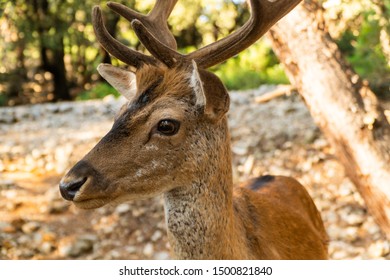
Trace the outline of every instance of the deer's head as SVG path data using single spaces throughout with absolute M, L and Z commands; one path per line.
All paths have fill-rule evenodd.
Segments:
M 254 42 L 263 34 L 280 18 L 295 6 L 301 0 L 273 1 L 250 0 L 252 13 L 249 21 L 236 32 L 221 40 L 187 55 L 176 52 L 176 43 L 167 26 L 166 21 L 177 0 L 158 0 L 154 9 L 147 16 L 141 15 L 120 4 L 108 3 L 109 7 L 130 21 L 139 39 L 153 56 L 147 56 L 128 48 L 110 36 L 105 27 L 99 7 L 93 9 L 93 23 L 98 40 L 107 51 L 130 66 L 126 70 L 107 64 L 99 64 L 98 71 L 106 80 L 128 99 L 128 103 L 123 106 L 117 116 L 112 128 L 88 154 L 71 169 L 61 181 L 60 188 L 62 196 L 82 208 L 96 208 L 112 201 L 119 201 L 152 197 L 194 180 L 198 170 L 216 160 L 219 149 L 224 153 L 228 135 L 225 115 L 229 107 L 229 97 L 225 88 L 217 77 L 204 69 L 220 63 L 244 49 Z

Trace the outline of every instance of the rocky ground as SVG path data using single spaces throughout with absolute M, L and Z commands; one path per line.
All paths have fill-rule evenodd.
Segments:
M 10 108 L 0 108 L 0 259 L 170 259 L 169 248 L 165 231 L 162 198 L 108 206 L 95 210 L 80 210 L 61 198 L 58 189 L 59 180 L 66 170 L 86 153 L 111 127 L 114 114 L 123 101 L 109 97 L 102 101 L 96 101 L 25 106 Z M 333 151 L 312 120 L 309 113 L 299 97 L 294 95 L 278 98 L 263 104 L 254 103 L 254 99 L 272 88 L 262 87 L 257 90 L 231 93 L 232 104 L 230 114 L 233 154 L 234 175 L 236 182 L 244 181 L 250 177 L 265 174 L 276 174 L 293 176 L 307 187 L 322 215 L 330 240 L 329 252 L 332 259 L 390 259 L 390 242 L 386 239 L 367 211 L 363 201 L 333 155 Z

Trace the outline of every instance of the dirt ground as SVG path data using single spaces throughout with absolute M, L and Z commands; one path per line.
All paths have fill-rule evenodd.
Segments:
M 170 259 L 170 253 L 166 235 L 162 197 L 107 206 L 94 210 L 80 210 L 61 198 L 58 189 L 58 183 L 62 175 L 93 146 L 111 127 L 114 115 L 123 100 L 109 97 L 101 101 L 75 102 L 0 108 L 0 259 Z M 229 115 L 231 131 L 234 174 L 235 182 L 240 183 L 252 177 L 267 174 L 293 176 L 306 186 L 322 215 L 330 240 L 329 252 L 331 259 L 390 259 L 390 243 L 384 236 L 367 211 L 364 202 L 334 156 L 332 149 L 313 122 L 303 102 L 295 95 L 278 98 L 263 104 L 254 103 L 255 98 L 274 88 L 265 85 L 257 90 L 231 93 L 232 104 Z

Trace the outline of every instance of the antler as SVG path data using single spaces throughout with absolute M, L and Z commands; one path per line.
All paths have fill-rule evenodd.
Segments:
M 143 63 L 156 64 L 156 62 L 153 58 L 140 53 L 131 49 L 127 47 L 117 40 L 111 36 L 104 25 L 101 10 L 99 6 L 94 6 L 92 14 L 92 19 L 94 30 L 98 40 L 105 50 L 120 60 L 138 69 Z
M 186 55 L 182 55 L 176 51 L 176 42 L 167 25 L 166 21 L 178 0 L 158 0 L 152 11 L 146 16 L 138 13 L 118 3 L 109 2 L 108 6 L 131 22 L 132 26 L 138 37 L 145 47 L 149 50 L 153 57 L 142 54 L 128 48 L 119 42 L 110 35 L 105 28 L 103 22 L 100 9 L 96 6 L 93 11 L 93 23 L 98 39 L 106 50 L 119 59 L 128 64 L 138 68 L 144 63 L 151 64 L 157 64 L 157 60 L 163 63 L 168 67 L 172 67 L 180 61 L 190 61 L 194 60 L 200 68 L 208 68 L 220 63 L 237 54 L 248 47 L 255 42 L 274 24 L 297 5 L 301 0 L 250 0 L 251 14 L 250 18 L 240 29 L 228 36 L 220 40 L 198 50 Z
M 142 15 L 121 4 L 112 2 L 107 3 L 108 7 L 131 22 L 135 21 L 140 22 L 157 38 L 154 48 L 158 47 L 159 45 L 168 46 L 173 49 L 177 48 L 175 40 L 167 25 L 167 20 L 174 7 L 178 0 L 157 0 L 156 5 L 148 15 Z M 101 44 L 108 52 L 122 61 L 138 69 L 143 64 L 157 64 L 157 60 L 153 57 L 148 56 L 133 50 L 127 47 L 111 36 L 104 25 L 101 9 L 98 6 L 94 6 L 92 14 L 92 19 L 95 32 L 98 40 Z M 160 57 L 154 56 L 158 59 Z
M 259 39 L 263 35 L 280 19 L 295 7 L 302 0 L 250 0 L 251 12 L 251 17 L 241 28 L 227 37 L 224 38 L 207 46 L 187 55 L 190 60 L 195 60 L 199 67 L 206 68 L 216 65 L 237 54 L 248 47 Z
M 150 13 L 146 16 L 138 13 L 123 5 L 119 3 L 111 2 L 107 3 L 108 7 L 118 14 L 122 16 L 131 22 L 134 20 L 138 20 L 162 43 L 168 46 L 173 49 L 177 49 L 176 41 L 174 37 L 170 31 L 167 24 L 167 20 L 178 0 L 157 0 L 156 4 Z

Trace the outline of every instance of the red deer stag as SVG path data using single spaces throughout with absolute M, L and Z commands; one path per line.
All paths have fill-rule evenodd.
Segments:
M 186 55 L 176 52 L 176 43 L 168 28 L 166 21 L 177 0 L 157 0 L 156 6 L 146 17 L 118 3 L 107 3 L 110 8 L 130 21 L 135 33 L 152 56 L 147 55 L 131 50 L 109 35 L 104 25 L 100 8 L 93 8 L 93 23 L 98 40 L 108 52 L 129 65 L 129 69 L 123 69 L 106 64 L 99 65 L 98 72 L 128 100 L 118 114 L 112 128 L 89 153 L 70 170 L 60 183 L 60 190 L 63 197 L 83 209 L 98 208 L 108 203 L 142 199 L 163 195 L 168 236 L 174 256 L 180 259 L 327 259 L 327 237 L 320 215 L 306 190 L 293 178 L 267 175 L 253 180 L 245 186 L 233 187 L 232 176 L 230 140 L 226 114 L 229 108 L 229 96 L 224 86 L 216 76 L 205 69 L 222 62 L 248 47 L 264 34 L 273 24 L 292 9 L 301 0 L 250 0 L 251 16 L 247 23 L 234 33 L 223 39 Z

